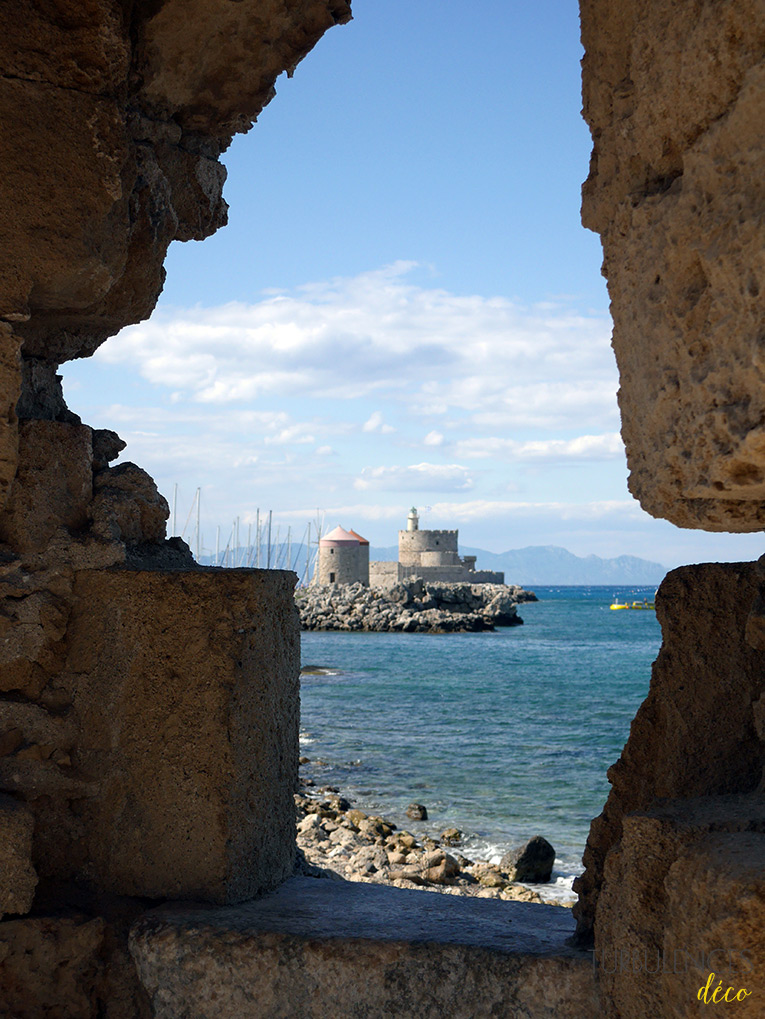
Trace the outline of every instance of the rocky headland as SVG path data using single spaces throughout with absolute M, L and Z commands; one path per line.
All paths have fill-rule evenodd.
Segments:
M 297 840 L 300 853 L 299 869 L 313 876 L 392 885 L 403 888 L 416 888 L 450 894 L 542 903 L 541 895 L 519 882 L 539 879 L 540 849 L 549 856 L 550 870 L 555 852 L 549 844 L 537 835 L 524 846 L 505 855 L 498 864 L 468 859 L 460 850 L 463 835 L 457 828 L 448 828 L 437 838 L 417 837 L 409 831 L 401 830 L 391 821 L 358 809 L 334 787 L 323 787 L 315 795 L 305 782 L 295 798 L 297 813 Z M 572 906 L 571 902 L 557 902 L 560 905 Z
M 359 584 L 314 586 L 296 591 L 296 601 L 300 614 L 301 630 L 316 630 L 407 632 L 473 632 L 523 624 L 523 620 L 516 612 L 519 603 L 537 600 L 536 595 L 516 585 L 490 584 L 453 584 L 441 582 L 428 582 L 417 578 L 397 584 L 386 592 Z

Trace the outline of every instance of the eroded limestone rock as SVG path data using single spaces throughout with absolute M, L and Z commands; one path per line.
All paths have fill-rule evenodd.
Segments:
M 109 467 L 125 444 L 110 430 L 93 431 L 66 408 L 57 369 L 61 361 L 91 354 L 109 335 L 149 315 L 162 288 L 164 255 L 171 240 L 204 239 L 226 221 L 225 170 L 218 158 L 236 131 L 247 130 L 270 97 L 276 77 L 297 64 L 329 26 L 351 18 L 347 0 L 215 0 L 126 4 L 113 0 L 65 0 L 35 4 L 11 0 L 0 9 L 0 137 L 6 140 L 0 182 L 0 660 L 0 786 L 36 818 L 31 853 L 47 880 L 76 879 L 96 889 L 159 896 L 187 894 L 227 901 L 253 894 L 291 871 L 294 849 L 292 797 L 296 780 L 297 624 L 292 598 L 293 575 L 198 571 L 184 542 L 164 540 L 168 507 L 150 477 L 132 463 Z M 43 927 L 14 928 L 42 951 L 48 939 L 68 944 L 69 932 Z M 82 1015 L 112 1015 L 92 987 L 83 993 Z M 41 978 L 39 1010 L 48 1010 L 58 976 Z M 8 980 L 37 979 L 21 962 Z M 61 950 L 77 957 L 77 944 Z
M 689 2 L 669 4 L 639 0 L 582 0 L 584 112 L 595 139 L 590 175 L 583 191 L 583 223 L 601 234 L 614 324 L 613 343 L 620 371 L 622 427 L 630 470 L 630 488 L 647 511 L 686 527 L 736 531 L 762 530 L 765 524 L 765 359 L 762 348 L 765 331 L 765 196 L 761 171 L 765 154 L 765 8 L 756 0 L 724 4 Z
M 297 745 L 299 649 L 292 590 L 295 575 L 279 571 L 205 571 L 82 570 L 74 574 L 65 640 L 55 650 L 58 656 L 46 692 L 52 710 L 28 704 L 4 704 L 0 713 L 6 731 L 20 735 L 0 761 L 0 788 L 23 799 L 35 817 L 34 860 L 44 878 L 84 880 L 100 890 L 142 896 L 240 901 L 276 884 L 291 872 L 294 858 L 294 810 L 292 797 L 297 779 Z
M 69 0 L 33 7 L 15 0 L 0 11 L 0 53 L 4 73 L 0 80 L 0 136 L 14 139 L 4 150 L 0 198 L 0 318 L 16 323 L 24 340 L 24 355 L 56 362 L 88 354 L 124 325 L 149 316 L 164 282 L 163 259 L 172 239 L 202 239 L 225 223 L 227 207 L 221 196 L 226 172 L 217 159 L 235 132 L 247 130 L 274 93 L 274 81 L 284 69 L 292 70 L 328 27 L 351 19 L 348 0 L 265 0 L 234 3 L 224 0 L 124 5 L 113 0 Z
M 765 662 L 761 652 L 748 645 L 745 634 L 749 612 L 757 590 L 758 578 L 755 563 L 689 565 L 668 573 L 655 598 L 657 614 L 662 627 L 663 643 L 653 668 L 649 693 L 632 723 L 630 736 L 619 760 L 607 772 L 612 788 L 602 814 L 593 821 L 584 854 L 585 872 L 574 885 L 581 898 L 573 910 L 579 921 L 579 932 L 584 938 L 591 933 L 607 855 L 620 841 L 625 815 L 646 810 L 659 798 L 683 798 L 752 792 L 759 787 L 765 762 L 765 748 L 755 710 L 765 688 Z
M 3 1014 L 14 1019 L 38 1019 L 42 1016 L 63 1016 L 79 1019 L 151 1019 L 152 1014 L 147 998 L 136 977 L 135 968 L 127 951 L 123 932 L 124 922 L 110 922 L 101 917 L 90 918 L 86 915 L 68 910 L 69 915 L 18 919 L 0 923 L 0 1008 Z
M 667 801 L 647 812 L 638 812 L 624 819 L 621 841 L 606 858 L 604 886 L 597 909 L 595 952 L 603 1001 L 601 1014 L 611 1019 L 640 1019 L 647 1015 L 660 1019 L 684 1019 L 699 1015 L 703 1007 L 697 994 L 713 972 L 712 992 L 721 979 L 724 987 L 745 988 L 750 995 L 726 1005 L 748 1019 L 761 1016 L 765 981 L 765 950 L 761 934 L 765 920 L 765 801 L 758 795 Z
M 31 862 L 33 815 L 12 797 L 0 795 L 0 919 L 6 914 L 25 914 L 31 907 L 38 877 Z
M 15 336 L 9 324 L 0 321 L 0 512 L 4 507 L 18 466 L 18 422 L 16 408 L 19 399 L 21 387 L 21 361 L 19 351 L 21 340 Z

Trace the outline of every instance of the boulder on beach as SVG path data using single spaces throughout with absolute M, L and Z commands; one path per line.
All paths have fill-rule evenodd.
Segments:
M 428 814 L 427 809 L 423 804 L 413 803 L 407 807 L 406 812 L 407 817 L 414 820 L 428 820 Z
M 536 835 L 523 845 L 506 853 L 500 861 L 500 868 L 508 873 L 512 881 L 534 883 L 546 883 L 550 881 L 555 857 L 555 851 L 552 845 L 542 836 Z
M 463 836 L 461 831 L 456 828 L 448 828 L 441 833 L 440 838 L 440 843 L 447 845 L 456 845 L 461 841 Z

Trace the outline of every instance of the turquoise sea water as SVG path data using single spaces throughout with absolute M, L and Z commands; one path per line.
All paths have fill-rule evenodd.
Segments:
M 581 856 L 591 819 L 599 813 L 609 791 L 605 771 L 617 759 L 629 732 L 630 722 L 648 689 L 651 665 L 661 642 L 660 628 L 653 611 L 610 611 L 614 594 L 622 601 L 654 596 L 650 588 L 537 587 L 538 602 L 519 606 L 525 626 L 478 634 L 369 634 L 312 632 L 302 634 L 302 663 L 330 670 L 331 675 L 303 676 L 301 699 L 301 752 L 312 759 L 300 772 L 320 785 L 336 785 L 362 809 L 382 814 L 417 834 L 439 834 L 445 827 L 459 827 L 467 837 L 461 849 L 468 857 L 489 859 L 535 834 L 542 834 L 556 847 L 557 886 L 563 893 L 581 867 Z M 427 806 L 430 820 L 418 823 L 405 818 L 406 806 L 414 800 Z

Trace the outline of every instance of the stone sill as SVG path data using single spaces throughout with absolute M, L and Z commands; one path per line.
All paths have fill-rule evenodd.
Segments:
M 560 907 L 443 895 L 362 883 L 296 876 L 268 895 L 239 906 L 223 908 L 192 904 L 168 904 L 142 916 L 131 931 L 131 949 L 142 983 L 151 998 L 156 1019 L 257 1019 L 310 1019 L 331 1015 L 337 1019 L 416 1016 L 420 1019 L 469 1019 L 492 1015 L 530 1019 L 592 1019 L 600 1014 L 591 955 L 567 944 L 575 928 L 571 912 Z

